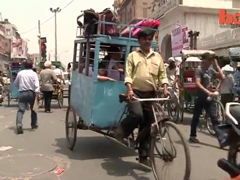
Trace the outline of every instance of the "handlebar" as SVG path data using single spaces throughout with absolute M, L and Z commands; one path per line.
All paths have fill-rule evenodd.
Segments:
M 163 91 L 165 89 L 163 88 L 157 88 L 158 91 Z M 173 89 L 173 87 L 167 87 L 168 91 L 169 90 Z
M 163 101 L 170 100 L 170 97 L 164 98 L 138 98 L 134 97 L 132 98 L 140 102 L 146 101 L 144 102 L 150 101 L 148 102 L 157 101 Z

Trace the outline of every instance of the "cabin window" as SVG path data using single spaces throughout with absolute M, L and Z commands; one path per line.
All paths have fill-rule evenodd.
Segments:
M 125 54 L 126 48 L 123 46 L 106 44 L 102 44 L 101 47 L 101 51 L 104 52 L 105 52 L 103 59 L 99 62 L 99 75 L 105 76 L 113 79 L 117 81 L 122 81 L 124 80 L 124 76 L 125 58 Z

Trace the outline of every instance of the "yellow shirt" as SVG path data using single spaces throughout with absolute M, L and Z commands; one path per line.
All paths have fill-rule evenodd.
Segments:
M 126 70 L 125 83 L 129 83 L 132 84 L 132 88 L 137 90 L 144 91 L 150 91 L 154 90 L 164 84 L 169 82 L 168 81 L 165 67 L 161 56 L 159 53 L 152 51 L 147 55 L 145 54 L 140 50 L 130 53 L 127 59 Z

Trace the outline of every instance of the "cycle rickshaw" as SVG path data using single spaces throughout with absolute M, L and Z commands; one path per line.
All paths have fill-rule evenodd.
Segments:
M 124 59 L 126 59 L 129 53 L 134 49 L 138 48 L 139 46 L 137 39 L 129 37 L 109 36 L 102 34 L 98 31 L 97 34 L 93 34 L 91 38 L 81 37 L 74 41 L 74 50 L 73 69 L 77 69 L 72 72 L 71 95 L 70 105 L 67 110 L 65 123 L 66 133 L 66 137 L 69 149 L 73 151 L 77 138 L 77 130 L 91 130 L 114 139 L 114 133 L 119 123 L 128 112 L 126 101 L 126 88 L 123 82 L 119 81 L 114 82 L 108 81 L 98 81 L 99 57 L 100 51 L 105 51 L 105 48 L 112 46 L 116 46 L 121 47 L 122 51 L 119 51 L 124 54 Z M 152 101 L 152 108 L 155 114 L 155 123 L 152 124 L 151 131 L 151 140 L 150 155 L 151 165 L 154 175 L 157 180 L 164 180 L 169 178 L 163 177 L 164 172 L 158 169 L 157 161 L 157 157 L 166 164 L 177 162 L 181 158 L 181 167 L 183 167 L 183 171 L 178 169 L 178 173 L 176 172 L 177 179 L 188 180 L 190 176 L 191 168 L 190 154 L 188 144 L 180 131 L 175 124 L 169 121 L 164 115 L 164 111 L 160 105 L 159 101 L 164 101 L 169 99 L 167 98 L 155 98 L 151 99 L 136 99 L 139 101 Z M 130 148 L 137 149 L 141 138 L 142 130 L 136 138 L 133 133 L 128 139 Z M 167 129 L 171 129 L 170 128 L 176 132 L 181 141 L 174 147 Z M 90 49 L 94 49 L 94 58 L 93 66 L 89 69 L 90 63 Z M 119 24 L 107 22 L 99 21 L 95 23 L 99 26 L 106 24 L 111 25 L 119 25 Z M 176 146 L 183 146 L 183 154 L 179 153 L 176 149 Z M 84 58 L 85 63 L 86 73 L 83 73 L 81 65 Z M 77 56 L 81 56 L 79 58 L 78 67 L 75 68 Z M 152 47 L 157 50 L 157 43 L 153 41 Z M 92 78 L 91 78 L 88 70 L 94 69 Z M 124 25 L 131 29 L 134 26 Z M 167 147 L 167 145 L 171 146 L 170 151 Z M 170 142 L 166 144 L 165 140 L 169 140 Z M 157 146 L 160 141 L 160 147 Z M 166 139 L 165 135 L 169 135 Z
M 52 100 L 54 100 L 58 102 L 59 109 L 60 108 L 64 107 L 63 106 L 64 100 L 64 91 L 62 82 L 60 82 L 62 83 L 58 82 L 54 84 L 54 89 L 52 97 Z M 44 106 L 44 98 L 42 93 L 41 96 L 39 100 L 39 104 L 41 108 L 42 107 Z M 58 64 L 60 63 L 61 65 L 61 62 L 55 61 L 51 61 L 55 63 L 51 63 L 54 65 L 54 64 Z M 41 62 L 40 64 L 40 68 L 42 69 L 44 65 L 44 62 Z
M 18 72 L 22 70 L 21 62 L 16 61 L 16 62 L 11 63 L 10 67 L 9 65 L 10 82 L 10 86 L 8 92 L 8 106 L 10 106 L 11 102 L 12 98 L 13 99 L 17 100 L 19 97 L 20 93 L 18 89 L 14 84 L 14 80 L 16 79 Z
M 182 58 L 183 60 L 181 64 L 181 84 L 180 95 L 181 113 L 180 118 L 182 123 L 184 117 L 184 113 L 187 112 L 192 113 L 194 108 L 194 104 L 196 97 L 197 92 L 197 88 L 195 84 L 195 74 L 196 68 L 198 68 L 201 64 L 201 57 L 205 52 L 209 52 L 213 57 L 216 56 L 215 52 L 207 50 L 182 50 Z M 204 110 L 202 117 L 204 124 L 200 123 L 199 128 L 199 130 L 207 129 L 208 130 L 210 134 L 214 135 L 216 134 L 214 130 L 213 129 L 212 124 L 209 117 L 208 116 Z M 214 99 L 216 105 L 218 118 L 223 124 L 225 121 L 224 108 L 221 102 L 220 101 L 220 97 L 218 97 Z M 214 86 L 213 89 L 215 88 Z
M 62 108 L 63 107 L 64 99 L 63 92 L 63 88 L 61 84 L 56 83 L 55 85 L 54 83 L 54 89 L 52 97 L 52 100 L 56 100 L 58 103 L 59 108 Z M 39 99 L 39 102 L 38 102 L 41 108 L 42 107 L 44 106 L 44 96 L 42 93 Z

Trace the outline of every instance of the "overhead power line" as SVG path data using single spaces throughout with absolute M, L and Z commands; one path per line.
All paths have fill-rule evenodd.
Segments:
M 34 27 L 30 29 L 27 31 L 20 33 L 21 35 L 26 34 L 32 31 L 37 29 L 39 27 L 35 26 L 37 27 Z M 68 7 L 68 6 L 74 2 L 74 0 L 71 1 L 66 5 L 62 8 L 61 7 L 61 11 L 62 11 Z M 46 23 L 55 17 L 53 16 L 55 15 L 52 16 L 46 20 L 41 23 L 41 25 L 45 24 Z

